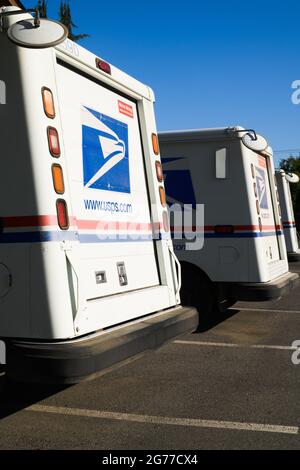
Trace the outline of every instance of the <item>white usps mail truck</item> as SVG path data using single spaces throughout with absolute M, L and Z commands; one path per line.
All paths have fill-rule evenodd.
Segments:
M 0 338 L 6 342 L 8 375 L 19 380 L 74 382 L 92 376 L 107 367 L 158 346 L 178 335 L 196 329 L 197 313 L 194 309 L 180 307 L 180 266 L 174 254 L 170 235 L 153 105 L 154 97 L 151 89 L 69 40 L 55 47 L 41 48 L 21 47 L 11 42 L 3 31 L 0 35 L 1 64 L 0 78 L 6 85 L 6 105 L 0 106 L 0 129 L 2 164 L 0 176 L 0 208 L 1 222 L 0 245 Z M 25 14 L 5 17 L 11 24 L 22 19 L 26 35 L 26 23 L 32 16 Z M 2 8 L 1 13 L 15 11 L 15 7 Z
M 285 239 L 289 261 L 300 261 L 300 252 L 298 236 L 295 220 L 294 212 L 291 194 L 290 184 L 294 184 L 299 182 L 299 177 L 295 174 L 287 173 L 282 170 L 276 170 L 276 178 L 278 190 L 281 211 L 282 217 L 282 222 Z
M 175 251 L 182 265 L 182 302 L 197 306 L 203 312 L 210 312 L 217 302 L 220 307 L 234 303 L 237 300 L 267 300 L 280 297 L 293 287 L 298 279 L 298 275 L 289 272 L 286 249 L 276 194 L 272 151 L 265 139 L 252 130 L 248 131 L 238 127 L 182 131 L 161 132 L 159 136 L 168 204 L 191 205 L 194 210 L 197 204 L 204 204 L 204 226 L 195 226 L 195 219 L 192 227 L 178 227 L 178 216 L 176 223 L 171 222 L 174 240 Z M 192 248 L 190 240 L 191 230 L 196 237 L 204 236 L 204 245 L 202 249 Z

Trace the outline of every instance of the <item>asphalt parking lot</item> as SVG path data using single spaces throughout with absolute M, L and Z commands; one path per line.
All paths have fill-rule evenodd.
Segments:
M 299 433 L 300 423 L 300 365 L 294 365 L 291 360 L 293 352 L 292 345 L 294 340 L 300 339 L 300 287 L 293 294 L 276 302 L 258 303 L 239 303 L 217 319 L 209 330 L 187 335 L 161 349 L 113 370 L 93 381 L 66 388 L 38 388 L 34 386 L 7 391 L 4 386 L 0 394 L 0 449 L 216 449 L 298 449 L 300 445 Z M 290 270 L 300 272 L 300 267 L 293 263 Z M 5 380 L 3 375 L 0 379 L 0 390 Z

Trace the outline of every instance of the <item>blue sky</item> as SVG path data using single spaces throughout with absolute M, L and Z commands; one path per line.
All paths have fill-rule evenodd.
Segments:
M 285 2 L 268 0 L 245 2 L 234 0 L 209 2 L 168 0 L 136 1 L 71 0 L 74 22 L 79 26 L 78 32 L 89 33 L 91 37 L 81 41 L 82 45 L 152 87 L 156 95 L 156 116 L 159 130 L 195 128 L 237 125 L 254 128 L 267 137 L 274 150 L 289 149 L 300 149 L 300 107 L 291 103 L 291 83 L 300 78 L 300 1 L 289 0 Z M 57 16 L 58 0 L 49 0 L 49 13 L 52 18 Z M 25 0 L 26 6 L 32 6 L 31 2 Z

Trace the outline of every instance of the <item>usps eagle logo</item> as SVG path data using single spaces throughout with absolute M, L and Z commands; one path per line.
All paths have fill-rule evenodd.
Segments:
M 193 183 L 190 171 L 187 166 L 187 162 L 185 157 L 166 157 L 162 159 L 163 168 L 165 179 L 165 187 L 167 196 L 167 200 L 170 205 L 177 203 L 182 204 L 191 205 L 195 210 L 196 206 L 196 198 L 193 186 Z
M 261 209 L 268 209 L 267 189 L 265 176 L 265 172 L 257 167 L 256 168 L 256 179 L 258 194 L 259 201 Z
M 129 157 L 128 152 L 128 125 L 120 121 L 101 113 L 87 107 L 82 107 L 83 166 L 84 184 L 85 188 L 97 189 L 127 193 L 130 193 Z

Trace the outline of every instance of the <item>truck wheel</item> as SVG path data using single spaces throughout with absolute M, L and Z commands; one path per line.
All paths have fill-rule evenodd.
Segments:
M 183 305 L 196 307 L 199 313 L 199 322 L 202 323 L 210 319 L 216 306 L 216 298 L 212 282 L 203 274 L 191 269 L 182 269 L 182 279 L 181 300 Z
M 229 298 L 228 300 L 227 309 L 232 307 L 234 304 L 238 302 L 238 299 L 233 298 Z
M 230 297 L 218 302 L 217 308 L 218 308 L 219 313 L 226 313 L 226 311 L 234 305 L 238 300 Z

